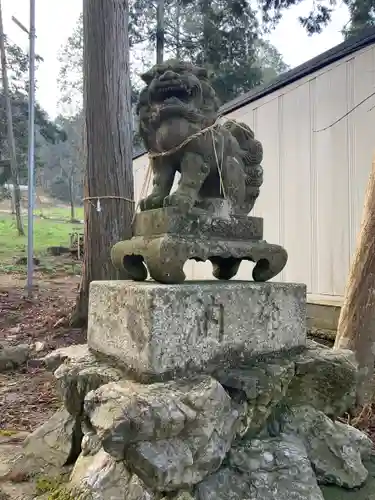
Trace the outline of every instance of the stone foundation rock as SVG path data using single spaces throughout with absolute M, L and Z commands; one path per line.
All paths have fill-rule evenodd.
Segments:
M 109 382 L 120 380 L 124 374 L 120 369 L 117 369 L 105 363 L 98 364 L 94 355 L 90 353 L 86 346 L 80 350 L 80 356 L 70 358 L 69 363 L 65 363 L 61 364 L 54 373 L 57 380 L 58 387 L 65 407 L 72 416 L 78 417 L 82 414 L 84 398 L 91 391 Z
M 331 420 L 319 408 L 337 409 L 345 401 L 347 409 L 353 404 L 355 395 L 356 367 L 352 353 L 345 351 L 329 351 L 310 342 L 301 354 L 292 352 L 258 358 L 248 365 L 216 372 L 215 377 L 204 374 L 162 383 L 143 384 L 121 377 L 121 370 L 108 370 L 108 364 L 98 360 L 83 346 L 79 346 L 80 357 L 65 357 L 56 373 L 65 401 L 72 401 L 71 414 L 63 410 L 27 439 L 25 451 L 40 454 L 62 466 L 68 460 L 74 441 L 74 422 L 81 422 L 84 434 L 81 445 L 81 453 L 74 468 L 69 486 L 74 494 L 90 499 L 107 499 L 162 500 L 164 496 L 199 500 L 222 499 L 243 500 L 249 498 L 264 500 L 278 499 L 323 500 L 319 484 L 334 484 L 347 488 L 360 487 L 366 480 L 367 472 L 362 462 L 372 454 L 372 443 L 364 434 L 350 426 Z M 306 405 L 306 394 L 322 382 L 321 363 L 338 383 L 335 391 L 333 383 L 329 383 L 330 391 L 321 390 L 322 398 L 311 398 L 310 403 L 318 403 L 316 408 Z M 66 376 L 70 384 L 62 382 Z
M 47 463 L 56 467 L 62 467 L 71 461 L 75 459 L 80 452 L 80 442 L 82 438 L 82 432 L 78 422 L 69 414 L 64 407 L 55 413 L 50 419 L 26 438 L 24 445 L 24 451 L 26 456 L 32 456 L 39 457 Z
M 229 458 L 232 474 L 235 470 L 241 477 L 243 482 L 251 487 L 244 489 L 238 498 L 246 498 L 250 489 L 249 498 L 260 499 L 269 499 L 288 500 L 292 498 L 318 500 L 323 499 L 310 463 L 306 449 L 301 440 L 292 435 L 286 435 L 280 434 L 280 436 L 261 440 L 254 440 L 242 443 L 232 448 Z M 215 493 L 221 498 L 222 492 L 218 491 L 217 485 L 211 483 L 211 497 Z M 206 495 L 200 495 L 200 498 L 211 498 Z M 205 488 L 204 482 L 200 487 Z
M 226 361 L 212 369 L 205 366 L 166 381 L 140 380 L 139 372 L 129 370 L 125 360 L 139 350 L 139 337 L 132 341 L 133 353 L 119 352 L 120 366 L 110 361 L 104 335 L 99 339 L 100 327 L 96 324 L 96 351 L 82 345 L 45 357 L 45 363 L 56 368 L 55 374 L 65 408 L 27 439 L 25 452 L 50 458 L 59 466 L 76 461 L 65 494 L 80 500 L 277 500 L 324 500 L 321 486 L 332 485 L 347 489 L 360 488 L 366 481 L 368 473 L 363 463 L 373 455 L 373 445 L 369 438 L 357 429 L 335 420 L 354 405 L 358 371 L 351 351 L 327 349 L 305 339 L 305 330 L 299 331 L 294 348 L 252 353 L 231 363 L 231 349 L 236 350 L 236 342 L 226 343 Z M 163 299 L 169 296 L 167 291 L 157 295 L 151 292 L 153 306 L 145 304 L 149 314 L 138 317 L 118 311 L 111 324 L 118 338 L 129 334 L 130 322 L 143 327 L 134 331 L 148 334 L 143 340 L 144 351 L 138 353 L 139 367 L 151 366 L 154 372 L 162 373 L 164 364 L 155 356 L 170 336 L 152 332 L 153 321 L 150 311 L 159 311 L 164 320 L 173 314 L 169 297 L 162 315 Z M 260 308 L 257 294 L 250 285 L 255 302 L 251 304 L 248 337 L 254 334 L 270 339 L 279 332 L 280 318 L 287 322 L 288 312 L 276 313 L 278 302 L 266 301 Z M 187 352 L 177 350 L 191 324 L 187 323 L 173 333 L 180 337 L 162 359 L 176 362 Z M 296 304 L 289 311 L 291 316 L 289 334 L 297 329 L 297 310 L 301 311 L 295 298 L 290 298 L 283 304 Z M 282 294 L 294 293 L 295 288 L 266 284 L 271 288 L 268 297 L 282 289 Z M 111 300 L 122 306 L 124 298 L 111 293 Z M 149 300 L 151 296 L 142 292 L 135 300 Z M 108 329 L 112 317 L 106 313 L 106 324 Z M 111 285 L 112 292 L 120 287 Z
M 31 351 L 31 347 L 26 344 L 21 344 L 14 346 L 4 342 L 0 343 L 0 372 L 3 372 L 7 370 L 13 369 L 26 363 L 30 356 Z
M 288 421 L 284 429 L 299 436 L 306 447 L 307 454 L 320 484 L 334 484 L 349 489 L 360 487 L 365 483 L 368 473 L 362 463 L 362 459 L 368 459 L 373 449 L 372 441 L 361 432 L 354 428 L 339 422 L 334 422 L 323 413 L 310 406 L 292 408 L 286 417 Z
M 131 500 L 153 500 L 152 492 L 148 492 L 146 488 L 142 483 L 137 476 L 132 475 L 126 468 L 123 462 L 118 462 L 110 455 L 102 449 L 92 456 L 80 456 L 72 472 L 70 488 L 72 493 L 75 493 L 79 497 L 90 499 L 99 498 L 115 500 L 122 500 L 125 498 Z
M 327 348 L 321 348 L 318 344 L 310 343 L 310 349 L 306 351 L 296 358 L 296 374 L 288 391 L 288 398 L 292 403 L 297 400 L 302 404 L 306 404 L 322 411 L 331 417 L 335 418 L 341 415 L 348 409 L 355 398 L 356 387 L 357 383 L 356 376 L 355 359 L 350 351 L 340 351 L 341 355 L 337 356 L 337 352 Z

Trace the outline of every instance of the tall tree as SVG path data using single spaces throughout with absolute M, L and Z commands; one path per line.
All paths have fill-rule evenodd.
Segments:
M 349 23 L 344 27 L 343 32 L 344 36 L 347 38 L 358 35 L 364 28 L 375 27 L 375 2 L 372 0 L 361 0 L 361 2 L 356 1 L 347 3 L 349 9 L 350 19 Z
M 345 348 L 354 351 L 359 365 L 358 404 L 360 406 L 371 402 L 374 396 L 373 377 L 374 373 L 375 345 L 375 157 L 374 157 L 366 194 L 361 227 L 358 238 L 356 250 L 351 267 L 339 320 L 337 334 L 334 348 Z
M 14 198 L 14 207 L 16 218 L 17 231 L 20 236 L 24 236 L 25 234 L 22 221 L 21 212 L 21 198 L 19 184 L 18 166 L 17 164 L 16 149 L 14 136 L 12 111 L 8 75 L 7 61 L 5 47 L 5 40 L 2 15 L 2 7 L 0 1 L 0 45 L 1 65 L 3 89 L 6 110 L 7 128 L 8 150 L 10 157 L 10 168 L 13 187 Z
M 262 83 L 267 83 L 289 69 L 288 65 L 284 61 L 282 56 L 274 46 L 268 41 L 261 38 L 258 38 L 255 43 L 255 54 L 257 65 L 261 68 L 262 72 Z
M 75 312 L 72 318 L 72 324 L 83 326 L 87 322 L 89 285 L 92 280 L 115 279 L 119 276 L 111 263 L 110 256 L 111 246 L 120 240 L 131 237 L 131 225 L 134 208 L 134 194 L 132 164 L 132 145 L 131 124 L 132 120 L 128 28 L 129 10 L 128 0 L 114 0 L 110 1 L 94 0 L 83 0 L 84 79 L 84 106 L 86 129 L 87 162 L 85 176 L 85 247 L 83 269 L 80 291 Z
M 163 63 L 164 53 L 164 30 L 165 4 L 165 0 L 157 0 L 157 16 L 156 39 L 156 60 L 157 64 Z
M 270 57 L 272 45 L 268 44 L 268 63 L 275 60 L 276 64 L 274 73 L 269 66 L 263 69 L 264 55 L 260 49 L 261 33 L 255 12 L 249 0 L 165 0 L 164 37 L 164 56 L 186 59 L 210 69 L 211 82 L 222 102 L 226 102 L 240 94 L 269 79 L 271 74 L 276 76 L 281 57 L 273 47 L 273 58 Z M 132 29 L 135 34 L 133 39 L 143 42 L 152 52 L 158 40 L 159 25 L 156 10 L 159 4 L 151 0 L 136 0 L 134 8 L 137 15 L 133 15 Z
M 139 52 L 160 55 L 151 57 L 151 61 L 167 57 L 175 57 L 206 65 L 212 72 L 212 83 L 224 102 L 248 90 L 287 69 L 276 49 L 262 38 L 256 15 L 249 0 L 130 0 L 129 40 L 134 53 Z M 80 17 L 74 30 L 66 45 L 60 52 L 60 87 L 64 102 L 73 103 L 81 102 L 82 88 L 82 57 L 83 51 L 82 18 Z M 137 78 L 132 74 L 133 94 L 137 95 Z M 135 69 L 139 72 L 139 63 Z M 72 109 L 74 115 L 78 109 Z
M 210 0 L 213 15 L 210 21 L 210 33 L 223 32 L 223 44 L 219 36 L 208 42 L 208 47 L 212 56 L 208 66 L 212 74 L 212 83 L 224 102 L 252 88 L 257 84 L 268 81 L 287 68 L 277 50 L 259 35 L 259 28 L 246 1 L 244 10 L 236 10 L 232 3 L 227 3 L 222 0 Z M 200 63 L 202 56 L 201 45 L 203 18 L 199 13 L 199 0 L 195 0 L 186 4 L 186 0 L 164 0 L 163 32 L 164 38 L 163 57 L 176 57 Z M 82 16 L 80 16 L 73 32 L 59 54 L 60 67 L 59 82 L 64 113 L 75 120 L 80 114 L 82 105 L 83 73 L 83 33 Z M 157 43 L 158 24 L 157 8 L 161 6 L 160 0 L 130 0 L 129 5 L 129 44 L 133 49 L 133 54 L 140 53 L 148 58 L 151 63 L 155 61 L 155 51 L 161 52 Z M 47 159 L 47 167 L 42 177 L 44 184 L 54 195 L 63 196 L 65 201 L 69 192 L 67 178 L 61 171 L 61 165 L 54 155 L 58 148 L 52 148 L 52 155 L 44 150 L 43 157 Z M 138 133 L 138 119 L 135 109 L 139 93 L 137 74 L 131 73 L 133 117 L 133 154 L 143 152 L 143 145 Z M 143 61 L 137 61 L 133 69 L 140 74 Z M 74 144 L 65 148 L 73 154 Z M 222 14 L 218 15 L 218 8 L 225 7 Z M 78 181 L 77 188 L 80 193 L 81 186 Z M 68 143 L 72 136 L 68 134 Z
M 226 102 L 262 83 L 263 71 L 257 59 L 257 43 L 260 37 L 260 31 L 254 10 L 249 0 L 183 0 L 189 21 L 184 25 L 192 30 L 189 47 L 189 59 L 198 64 L 203 65 L 212 71 L 211 83 L 222 102 Z
M 82 182 L 84 169 L 85 157 L 84 146 L 82 138 L 83 124 L 83 113 L 81 112 L 75 116 L 58 116 L 55 124 L 65 131 L 67 140 L 63 142 L 58 142 L 54 144 L 44 144 L 40 151 L 40 157 L 44 165 L 44 167 L 39 177 L 39 183 L 43 188 L 45 192 L 49 192 L 54 197 L 70 204 L 71 210 L 71 219 L 75 220 L 75 207 L 77 202 L 81 202 L 83 195 Z
M 58 57 L 60 64 L 58 80 L 61 96 L 61 102 L 69 106 L 70 114 L 75 114 L 82 108 L 83 102 L 83 18 L 81 14 L 77 20 L 73 31 L 66 43 L 60 50 Z
M 10 99 L 14 138 L 19 179 L 20 183 L 27 183 L 27 163 L 28 141 L 28 89 L 29 85 L 28 78 L 29 59 L 28 54 L 21 49 L 17 44 L 12 43 L 5 37 L 5 43 L 6 61 L 8 70 L 8 90 Z M 40 152 L 40 146 L 46 143 L 52 144 L 65 139 L 64 131 L 54 123 L 50 121 L 47 114 L 37 102 L 35 108 L 36 139 L 36 157 L 37 165 L 40 169 L 41 164 L 39 156 Z M 12 172 L 9 159 L 8 146 L 7 108 L 4 87 L 0 90 L 0 151 L 2 155 L 0 173 L 0 186 L 11 181 Z M 37 62 L 41 60 L 37 56 Z
M 58 57 L 60 65 L 58 81 L 60 91 L 62 108 L 66 117 L 68 115 L 77 118 L 82 110 L 83 100 L 83 16 L 80 14 L 72 34 L 65 45 L 61 49 Z M 140 39 L 140 34 L 132 28 L 134 24 L 130 18 L 129 26 L 129 40 L 134 43 L 138 43 Z M 139 92 L 133 84 L 131 90 L 132 93 L 131 100 L 133 108 L 133 121 L 136 121 L 136 105 Z M 136 127 L 133 127 L 133 145 L 135 153 L 139 149 L 140 143 L 140 139 Z M 133 17 L 135 17 L 135 10 L 133 9 Z
M 28 97 L 21 92 L 14 90 L 11 94 L 11 104 L 18 171 L 19 179 L 21 183 L 27 183 L 28 178 L 27 165 L 28 135 Z M 64 141 L 66 137 L 65 131 L 57 124 L 50 121 L 46 112 L 37 103 L 35 108 L 36 142 L 36 159 L 38 168 L 42 168 L 42 164 L 40 156 L 41 152 L 41 146 L 47 143 L 54 144 L 59 141 Z M 0 151 L 7 151 L 7 140 L 6 111 L 4 93 L 0 94 Z M 3 166 L 0 172 L 0 186 L 10 181 L 11 177 L 11 170 L 9 161 L 6 158 L 3 162 Z
M 363 28 L 373 26 L 375 17 L 375 0 L 344 0 L 343 3 L 348 8 L 350 19 L 349 23 L 343 30 L 346 36 L 355 35 Z M 299 21 L 309 34 L 321 33 L 326 26 L 331 22 L 334 11 L 342 4 L 334 0 L 318 0 L 310 3 L 312 6 L 307 15 L 299 17 Z M 264 26 L 268 29 L 272 29 L 280 20 L 285 10 L 290 7 L 302 4 L 303 0 L 261 0 L 260 7 Z

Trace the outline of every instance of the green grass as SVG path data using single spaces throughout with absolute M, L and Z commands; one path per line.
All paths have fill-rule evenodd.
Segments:
M 49 207 L 51 208 L 36 209 L 35 212 L 36 215 L 42 215 L 46 217 L 56 219 L 65 220 L 69 221 L 71 216 L 70 208 L 66 207 Z M 75 207 L 75 219 L 79 220 L 83 220 L 84 214 L 83 207 Z
M 41 262 L 40 270 L 48 273 L 54 271 L 56 263 L 61 264 L 58 259 L 47 256 L 46 251 L 49 246 L 64 246 L 69 247 L 70 243 L 69 233 L 74 231 L 83 232 L 83 225 L 60 222 L 48 219 L 34 219 L 34 256 L 40 258 Z M 16 225 L 14 217 L 10 215 L 0 214 L 0 271 L 8 273 L 11 272 L 25 272 L 27 266 L 19 266 L 14 263 L 19 258 L 27 255 L 27 236 L 18 236 Z M 27 235 L 27 219 L 24 219 L 24 226 L 25 232 Z M 63 266 L 66 266 L 66 259 Z M 67 267 L 72 268 L 71 264 Z

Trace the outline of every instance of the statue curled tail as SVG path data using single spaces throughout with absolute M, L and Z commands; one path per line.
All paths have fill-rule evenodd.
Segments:
M 233 120 L 229 120 L 225 122 L 224 127 L 231 132 L 239 144 L 241 151 L 241 159 L 244 167 L 246 187 L 245 204 L 246 206 L 245 211 L 249 212 L 253 207 L 259 195 L 261 186 L 263 182 L 263 169 L 261 165 L 263 158 L 263 148 L 261 142 L 255 139 L 255 135 L 251 128 L 246 124 L 241 122 L 237 122 Z

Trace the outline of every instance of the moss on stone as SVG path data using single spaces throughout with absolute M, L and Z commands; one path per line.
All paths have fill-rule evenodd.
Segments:
M 3 437 L 10 437 L 15 435 L 18 434 L 19 431 L 14 430 L 0 429 L 0 436 Z
M 81 496 L 73 495 L 68 490 L 65 486 L 68 476 L 65 474 L 61 474 L 60 476 L 52 477 L 44 476 L 40 476 L 37 478 L 35 483 L 36 487 L 36 496 L 46 495 L 46 500 L 85 500 Z
M 56 477 L 51 477 L 39 476 L 36 480 L 36 494 L 40 496 L 46 493 L 55 491 L 55 490 L 61 486 L 62 482 L 63 482 L 61 477 L 60 476 Z
M 46 500 L 91 500 L 91 495 L 76 491 L 72 491 L 67 488 L 66 486 L 62 485 L 61 485 L 53 491 L 48 495 Z
M 60 487 L 54 491 L 49 495 L 48 494 L 47 500 L 84 500 L 79 497 L 75 496 L 73 496 L 66 488 L 62 487 Z

